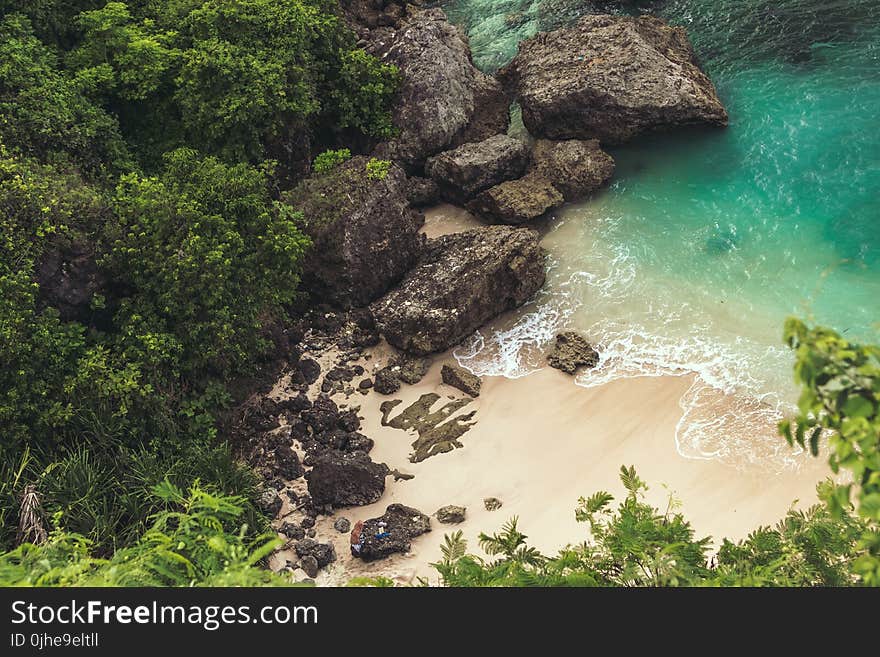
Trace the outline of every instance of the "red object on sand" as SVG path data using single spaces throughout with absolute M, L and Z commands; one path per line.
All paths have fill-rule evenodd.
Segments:
M 363 521 L 358 521 L 355 525 L 351 533 L 350 541 L 351 545 L 355 545 L 359 544 L 361 535 L 363 529 L 364 523 Z

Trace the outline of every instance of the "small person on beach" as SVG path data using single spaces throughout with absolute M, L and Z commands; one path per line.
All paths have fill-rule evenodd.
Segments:
M 364 523 L 361 519 L 355 525 L 351 532 L 350 541 L 350 548 L 353 556 L 359 556 L 362 548 L 363 542 L 362 532 Z

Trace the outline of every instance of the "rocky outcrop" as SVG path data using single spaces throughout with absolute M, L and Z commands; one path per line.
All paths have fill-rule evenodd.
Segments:
M 513 309 L 524 303 L 543 285 L 545 253 L 540 247 L 538 234 L 534 231 L 500 226 L 490 226 L 440 237 L 428 241 L 423 257 L 398 286 L 373 305 L 372 309 L 381 331 L 392 345 L 416 355 L 424 355 L 452 347 L 485 323 L 505 311 Z
M 538 35 L 520 44 L 517 57 L 498 74 L 522 106 L 523 123 L 533 136 L 554 139 L 598 139 L 604 143 L 621 143 L 644 131 L 693 124 L 726 125 L 728 117 L 711 81 L 699 67 L 684 28 L 670 26 L 659 18 L 600 15 L 582 17 L 574 26 Z
M 305 231 L 314 242 L 306 255 L 303 267 L 303 285 L 317 297 L 342 307 L 363 306 L 380 296 L 408 270 L 419 256 L 423 238 L 419 233 L 425 217 L 409 207 L 406 176 L 398 167 L 392 166 L 384 178 L 369 177 L 366 169 L 367 157 L 355 157 L 331 171 L 307 179 L 289 193 L 288 200 L 303 214 Z
M 423 207 L 436 204 L 440 198 L 440 191 L 436 182 L 428 178 L 413 176 L 408 179 L 407 197 L 410 203 L 413 207 Z
M 415 509 L 399 504 L 392 504 L 387 507 L 385 514 L 378 518 L 373 518 L 366 521 L 361 529 L 359 542 L 353 545 L 353 554 L 366 561 L 371 561 L 383 558 L 395 553 L 404 553 L 410 550 L 412 539 L 431 530 L 430 519 L 426 515 Z
M 299 541 L 295 544 L 295 551 L 300 558 L 313 557 L 316 561 L 319 568 L 323 568 L 336 560 L 336 554 L 332 543 L 322 543 L 310 538 L 306 538 Z
M 529 162 L 529 151 L 524 143 L 507 135 L 499 134 L 479 142 L 465 144 L 455 149 L 444 152 L 428 159 L 425 166 L 426 174 L 436 182 L 444 199 L 454 203 L 463 203 L 480 192 L 502 182 L 518 178 L 523 175 Z
M 556 142 L 542 139 L 536 141 L 533 147 L 531 170 L 551 182 L 556 189 L 561 192 L 566 201 L 575 201 L 604 187 L 612 177 L 615 167 L 612 157 L 601 149 L 597 140 L 568 140 Z
M 39 298 L 41 302 L 57 309 L 62 320 L 67 321 L 74 320 L 87 322 L 92 313 L 91 304 L 96 294 L 106 294 L 107 280 L 98 268 L 93 244 L 83 239 L 68 239 L 64 237 L 55 237 L 45 249 L 41 256 L 35 271 L 37 282 L 39 286 Z
M 441 10 L 408 7 L 406 16 L 394 27 L 374 29 L 370 33 L 366 49 L 383 61 L 395 64 L 401 72 L 402 82 L 393 112 L 393 120 L 400 133 L 393 139 L 377 147 L 376 153 L 381 157 L 397 160 L 407 168 L 415 171 L 420 169 L 427 157 L 465 142 L 478 140 L 506 131 L 509 124 L 509 103 L 499 83 L 474 67 L 467 39 L 462 30 L 450 24 Z
M 583 367 L 592 368 L 598 364 L 599 355 L 586 339 L 576 332 L 563 332 L 557 335 L 554 348 L 547 356 L 547 361 L 550 366 L 569 374 L 575 374 L 577 370 Z
M 547 178 L 531 172 L 522 178 L 502 183 L 484 191 L 467 205 L 468 210 L 485 218 L 490 221 L 517 225 L 534 220 L 564 203 L 564 197 Z
M 444 384 L 451 386 L 473 397 L 478 397 L 480 392 L 481 384 L 481 379 L 461 366 L 455 365 L 444 364 L 441 370 L 441 377 Z
M 440 523 L 447 524 L 457 524 L 463 522 L 466 518 L 466 508 L 464 507 L 452 505 L 447 505 L 437 510 L 434 515 Z
M 312 469 L 306 475 L 309 493 L 315 505 L 329 505 L 336 507 L 365 505 L 377 501 L 385 490 L 385 478 L 389 472 L 386 465 L 374 463 L 367 454 L 359 451 L 348 453 L 331 449 L 314 458 Z

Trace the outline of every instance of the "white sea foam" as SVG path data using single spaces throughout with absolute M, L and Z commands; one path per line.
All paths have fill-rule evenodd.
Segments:
M 791 371 L 791 353 L 780 347 L 766 345 L 754 338 L 738 335 L 731 338 L 717 329 L 713 316 L 685 302 L 674 303 L 675 290 L 665 289 L 666 298 L 645 283 L 646 275 L 641 273 L 628 246 L 619 243 L 603 253 L 593 244 L 589 257 L 568 258 L 561 248 L 551 261 L 546 288 L 517 314 L 477 333 L 453 352 L 459 363 L 477 375 L 523 377 L 545 366 L 544 355 L 560 330 L 571 328 L 584 332 L 596 346 L 601 358 L 596 368 L 580 373 L 574 382 L 582 387 L 595 387 L 624 377 L 696 375 L 693 384 L 681 399 L 682 417 L 677 426 L 675 447 L 684 458 L 716 459 L 737 467 L 761 468 L 769 472 L 798 467 L 797 450 L 792 450 L 779 438 L 776 428 L 784 413 L 791 409 L 791 395 L 777 373 Z M 572 236 L 562 235 L 557 242 L 569 245 Z M 580 268 L 587 264 L 592 272 Z

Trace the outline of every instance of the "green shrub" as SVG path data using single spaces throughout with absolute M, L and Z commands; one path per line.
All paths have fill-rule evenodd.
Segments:
M 383 160 L 375 158 L 371 158 L 366 164 L 366 170 L 368 178 L 372 180 L 384 180 L 387 176 L 390 169 L 391 163 L 389 160 Z
M 0 557 L 0 586 L 243 586 L 288 585 L 289 581 L 266 570 L 260 564 L 281 542 L 269 534 L 250 538 L 246 524 L 242 524 L 244 506 L 242 497 L 212 494 L 195 482 L 186 495 L 176 486 L 166 482 L 155 487 L 152 493 L 169 507 L 154 515 L 149 528 L 130 546 L 118 550 L 106 559 L 92 557 L 93 544 L 88 539 L 75 533 L 55 530 L 44 545 L 24 544 Z
M 317 174 L 325 173 L 335 168 L 351 158 L 351 153 L 349 149 L 341 149 L 337 150 L 327 150 L 317 156 L 314 160 L 312 166 L 312 171 Z

